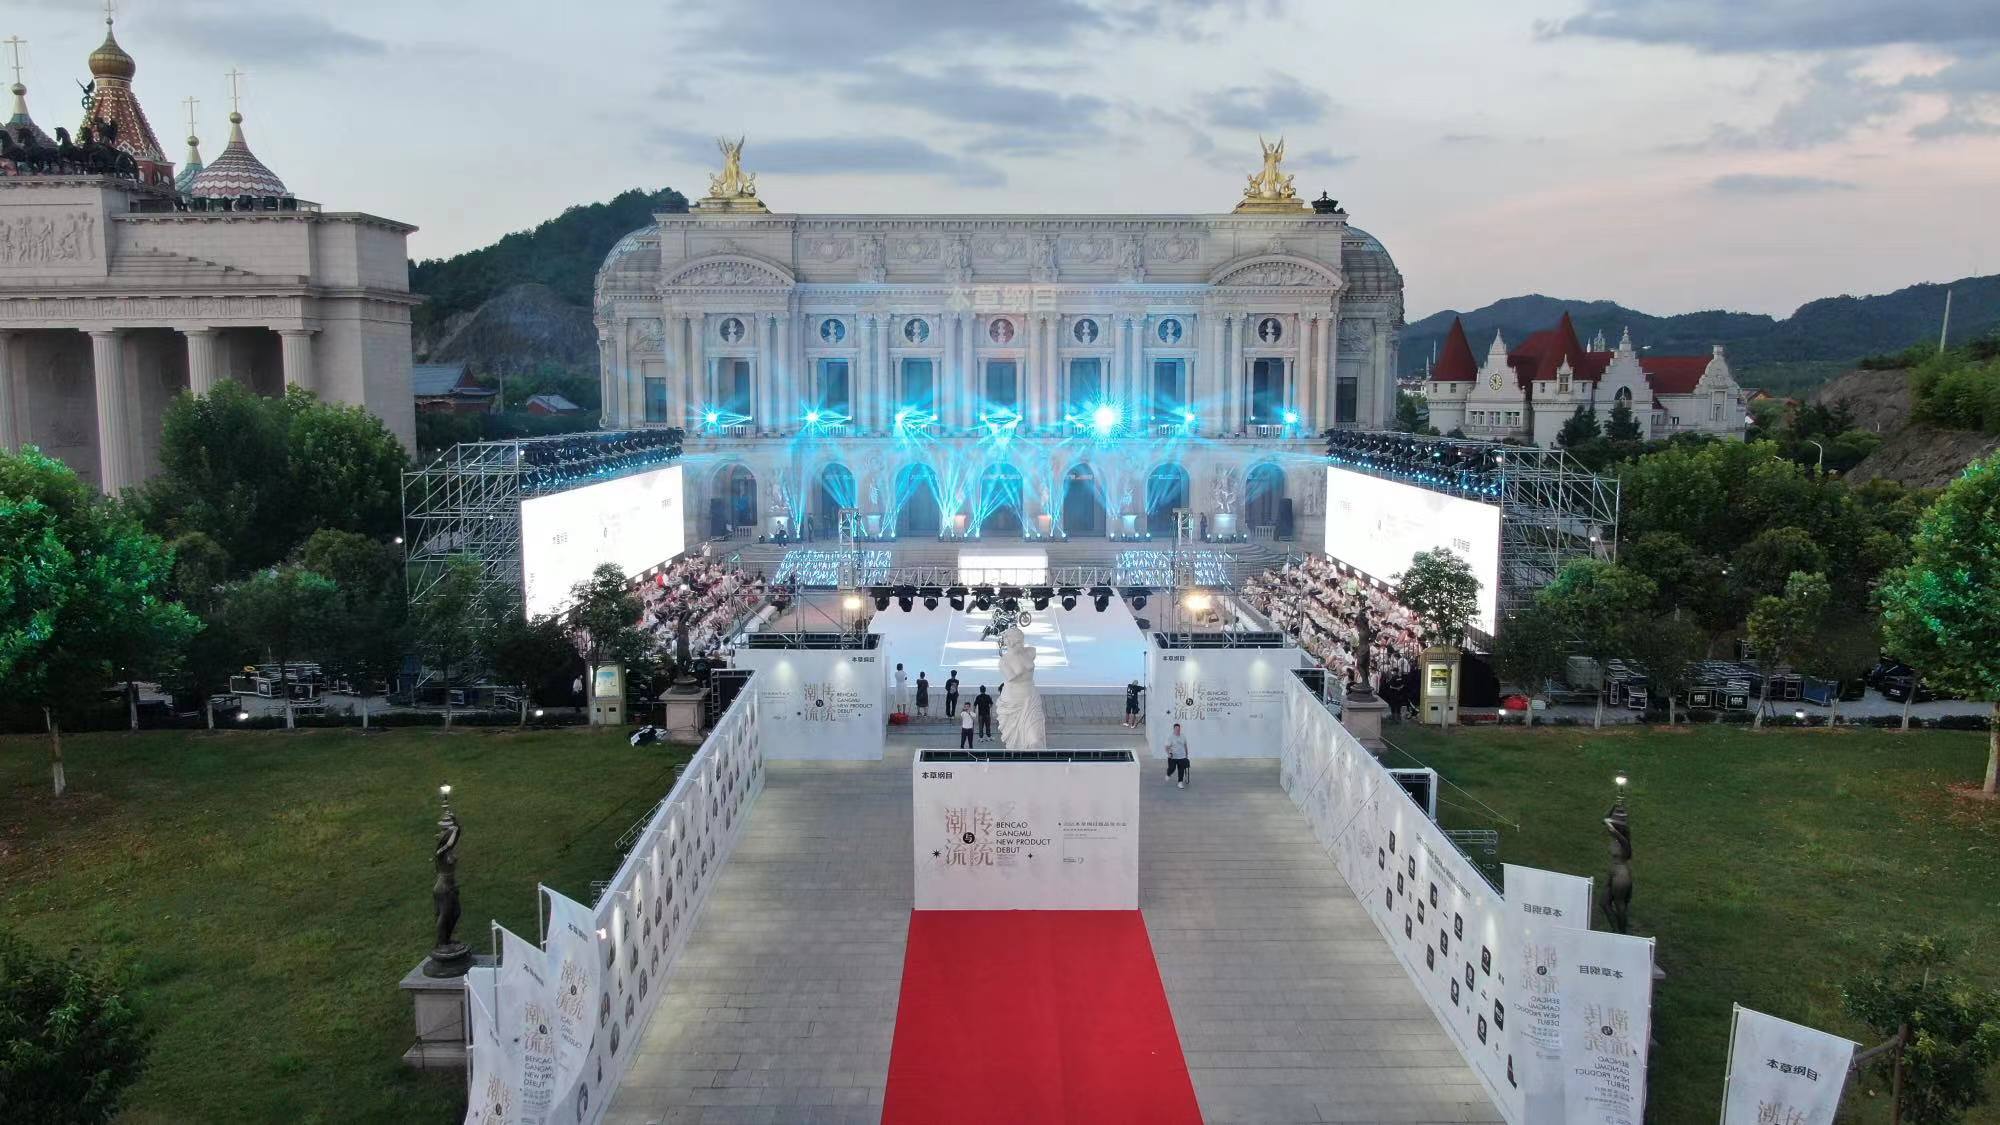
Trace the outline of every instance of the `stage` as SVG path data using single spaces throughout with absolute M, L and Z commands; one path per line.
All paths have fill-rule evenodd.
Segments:
M 1022 601 L 1033 622 L 1023 630 L 1037 652 L 1035 684 L 1046 695 L 1121 695 L 1129 681 L 1145 679 L 1147 641 L 1126 605 L 1116 598 L 1100 613 L 1086 596 L 1070 611 L 1052 601 L 1046 610 L 1035 610 Z M 920 671 L 932 680 L 932 708 L 943 708 L 943 683 L 955 668 L 961 680 L 962 701 L 969 701 L 983 682 L 991 690 L 999 685 L 997 641 L 979 635 L 990 619 L 990 612 L 954 610 L 942 603 L 933 611 L 918 605 L 908 613 L 892 606 L 875 614 L 869 628 L 883 638 L 882 647 L 892 671 L 896 662 L 905 665 L 914 702 L 914 684 Z

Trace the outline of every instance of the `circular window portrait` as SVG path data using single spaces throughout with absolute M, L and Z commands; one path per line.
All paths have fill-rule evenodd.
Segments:
M 915 344 L 924 344 L 932 333 L 927 321 L 920 318 L 912 318 L 905 323 L 903 331 L 906 340 Z
M 1099 327 L 1094 320 L 1086 318 L 1077 321 L 1073 328 L 1073 336 L 1079 342 L 1087 345 L 1095 343 L 1099 336 Z
M 843 341 L 847 333 L 844 322 L 836 318 L 828 318 L 823 320 L 819 328 L 819 334 L 824 342 L 831 344 L 838 344 Z
M 722 320 L 718 327 L 719 334 L 722 340 L 729 343 L 735 343 L 741 341 L 745 334 L 745 328 L 743 323 L 740 319 L 733 317 L 727 317 Z
M 1183 335 L 1183 326 L 1177 318 L 1166 318 L 1161 321 L 1157 328 L 1157 337 L 1163 343 L 1171 345 L 1180 343 Z
M 1016 331 L 1014 326 L 1010 320 L 1002 318 L 993 320 L 989 325 L 988 333 L 991 340 L 997 344 L 1006 345 L 1012 341 Z
M 1267 345 L 1279 342 L 1283 334 L 1283 325 L 1277 317 L 1266 317 L 1260 321 L 1257 327 L 1257 334 L 1260 341 Z

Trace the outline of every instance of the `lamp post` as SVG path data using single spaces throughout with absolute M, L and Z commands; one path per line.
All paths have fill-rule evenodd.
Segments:
M 1812 439 L 1806 439 L 1809 443 L 1814 445 L 1818 451 L 1816 461 L 1815 471 L 1817 475 L 1823 475 L 1824 447 L 1819 441 Z

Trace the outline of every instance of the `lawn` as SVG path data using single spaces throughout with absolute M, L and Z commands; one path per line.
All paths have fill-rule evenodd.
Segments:
M 1629 773 L 1634 859 L 1633 932 L 1656 937 L 1658 961 L 1669 975 L 1656 992 L 1649 1120 L 1666 1123 L 1715 1121 L 1719 1111 L 1732 1002 L 1872 1043 L 1878 1038 L 1843 1014 L 1841 983 L 1871 966 L 1882 941 L 1902 931 L 1946 935 L 1964 951 L 1960 969 L 1990 985 L 2000 984 L 2000 805 L 1966 800 L 1950 790 L 1984 775 L 1985 734 L 1840 731 L 1760 732 L 1711 726 L 1621 731 L 1458 729 L 1447 735 L 1405 726 L 1391 729 L 1391 766 L 1418 759 L 1464 790 L 1443 789 L 1439 819 L 1451 827 L 1499 827 L 1476 799 L 1520 827 L 1501 827 L 1502 860 L 1597 877 L 1602 888 L 1609 854 L 1600 819 L 1611 803 L 1614 774 Z M 1842 1121 L 1887 1122 L 1887 1095 L 1872 1078 L 1850 1091 Z M 1977 1108 L 1968 1121 L 2000 1123 L 2000 1105 Z M 2000 1072 L 1988 1086 L 2000 1098 Z
M 76 946 L 128 974 L 157 1037 L 144 1078 L 130 1091 L 124 1122 L 449 1122 L 463 1113 L 463 1086 L 448 1074 L 417 1074 L 398 1061 L 413 1037 L 409 1000 L 395 985 L 431 945 L 430 863 L 439 783 L 449 781 L 465 834 L 459 851 L 464 913 L 459 935 L 484 952 L 489 917 L 533 938 L 538 880 L 585 902 L 618 864 L 615 841 L 665 793 L 687 752 L 629 748 L 620 734 L 581 731 L 296 731 L 77 735 L 65 740 L 70 793 L 50 798 L 43 739 L 0 737 L 0 922 L 48 952 Z

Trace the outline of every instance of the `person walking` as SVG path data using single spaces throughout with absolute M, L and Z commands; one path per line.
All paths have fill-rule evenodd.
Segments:
M 915 700 L 917 712 L 920 717 L 927 717 L 930 698 L 930 683 L 927 679 L 926 673 L 920 671 L 916 682 L 915 695 Z
M 1187 742 L 1183 734 L 1181 724 L 1175 723 L 1165 745 L 1167 756 L 1167 778 L 1172 781 L 1178 775 L 1178 787 L 1185 790 L 1188 786 L 1189 754 Z
M 972 704 L 964 704 L 959 711 L 959 748 L 964 749 L 972 749 L 975 731 L 975 723 Z
M 1141 717 L 1140 695 L 1146 690 L 1136 678 L 1126 686 L 1124 724 L 1127 728 L 1140 726 Z
M 992 717 L 994 702 L 992 697 L 987 692 L 985 686 L 981 685 L 972 705 L 976 712 L 978 733 L 981 738 L 988 741 L 992 740 Z
M 903 664 L 899 662 L 896 666 L 894 674 L 895 702 L 895 713 L 902 715 L 907 715 L 909 698 L 908 687 L 908 678 Z
M 955 670 L 952 670 L 945 684 L 945 694 L 944 713 L 948 715 L 956 714 L 959 710 L 960 700 L 960 690 L 959 679 Z

